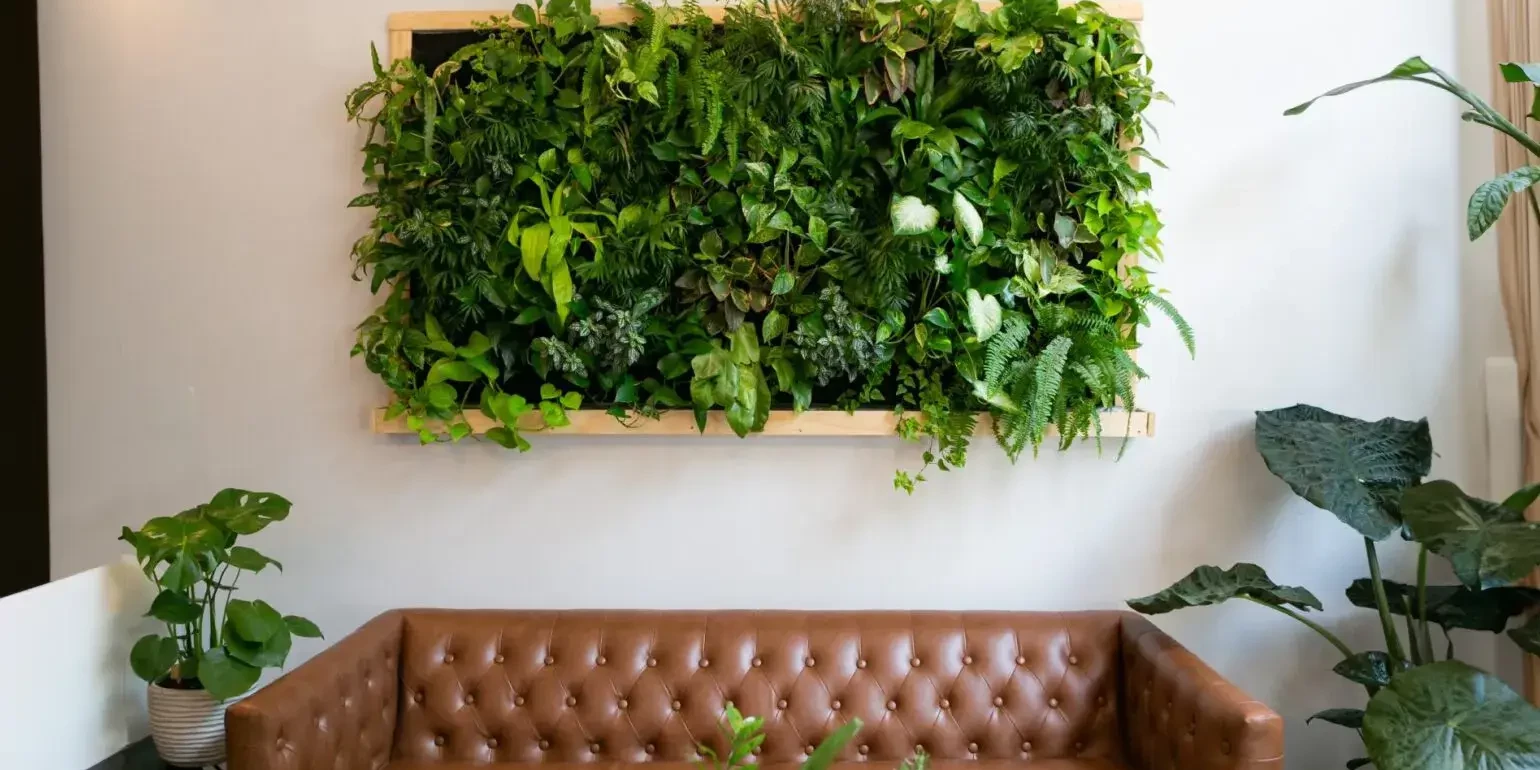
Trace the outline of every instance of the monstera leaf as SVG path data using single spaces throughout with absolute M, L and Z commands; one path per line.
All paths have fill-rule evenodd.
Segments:
M 1476 591 L 1462 586 L 1427 586 L 1426 591 L 1428 621 L 1447 629 L 1456 628 L 1497 633 L 1504 631 L 1511 619 L 1540 604 L 1540 590 L 1519 586 L 1506 586 Z M 1417 599 L 1415 586 L 1384 580 L 1390 611 L 1395 614 L 1417 617 Z M 1355 606 L 1368 609 L 1377 609 L 1371 581 L 1365 577 L 1354 581 L 1346 591 L 1347 598 Z
M 1321 602 L 1310 592 L 1302 587 L 1277 585 L 1269 578 L 1263 569 L 1254 564 L 1240 563 L 1227 570 L 1207 565 L 1199 567 L 1171 586 L 1156 594 L 1127 601 L 1128 605 L 1137 612 L 1150 615 L 1161 614 L 1188 607 L 1218 604 L 1233 598 L 1249 598 L 1274 606 L 1286 606 L 1304 610 L 1322 610 Z
M 1296 494 L 1332 514 L 1368 538 L 1383 539 L 1397 531 L 1400 524 L 1395 502 L 1400 491 L 1418 482 L 1430 469 L 1432 450 L 1427 420 L 1412 422 L 1389 418 L 1372 423 L 1339 415 L 1312 406 L 1301 405 L 1257 414 L 1255 443 L 1269 470 L 1288 484 Z
M 1363 717 L 1363 738 L 1376 768 L 1380 770 L 1540 770 L 1540 713 L 1494 676 L 1454 660 L 1423 666 L 1401 674 L 1371 699 Z
M 1402 515 L 1414 538 L 1450 561 L 1456 576 L 1468 587 L 1477 590 L 1507 585 L 1525 576 L 1540 563 L 1540 524 L 1525 522 L 1522 511 L 1466 495 L 1453 482 L 1435 481 L 1407 490 L 1402 499 Z

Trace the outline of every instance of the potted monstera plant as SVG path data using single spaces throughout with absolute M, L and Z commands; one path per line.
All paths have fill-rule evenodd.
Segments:
M 1303 405 L 1257 414 L 1255 443 L 1269 470 L 1301 497 L 1334 515 L 1363 538 L 1368 574 L 1345 589 L 1349 603 L 1376 612 L 1384 639 L 1384 649 L 1357 650 L 1305 615 L 1324 606 L 1309 589 L 1275 584 L 1259 565 L 1202 566 L 1161 592 L 1129 601 L 1131 608 L 1150 615 L 1237 599 L 1259 604 L 1303 623 L 1343 655 L 1333 672 L 1365 687 L 1365 703 L 1320 712 L 1311 717 L 1359 732 L 1368 756 L 1348 762 L 1349 770 L 1372 765 L 1380 770 L 1476 769 L 1509 770 L 1540 768 L 1540 712 L 1494 676 L 1457 660 L 1450 629 L 1503 633 L 1530 653 L 1540 654 L 1540 591 L 1517 583 L 1540 565 L 1540 524 L 1526 521 L 1522 512 L 1540 496 L 1540 485 L 1527 486 L 1499 503 L 1477 499 L 1449 481 L 1422 482 L 1431 467 L 1432 445 L 1427 422 L 1390 419 L 1368 422 Z M 1413 582 L 1397 582 L 1382 575 L 1378 544 L 1388 540 L 1408 540 L 1418 552 Z M 1451 585 L 1430 585 L 1429 554 L 1446 559 L 1457 582 Z M 1515 620 L 1530 618 L 1510 630 Z
M 153 740 L 163 760 L 175 766 L 207 766 L 225 761 L 224 714 L 229 701 L 255 686 L 263 668 L 284 666 L 294 636 L 321 637 L 316 624 L 299 616 L 281 614 L 265 602 L 234 598 L 238 583 L 244 572 L 259 573 L 270 566 L 282 570 L 282 564 L 250 547 L 236 544 L 238 537 L 252 535 L 288 516 L 292 503 L 277 494 L 226 488 L 205 503 L 175 515 L 152 518 L 137 531 L 124 527 L 120 539 L 132 546 L 143 573 L 159 590 L 146 614 L 165 624 L 165 633 L 144 636 L 131 648 L 131 669 L 148 683 L 148 702 Z

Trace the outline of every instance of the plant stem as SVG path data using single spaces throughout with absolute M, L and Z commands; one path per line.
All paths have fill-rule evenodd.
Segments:
M 1343 654 L 1345 658 L 1353 656 L 1357 654 L 1338 637 L 1320 625 L 1298 613 L 1284 607 L 1264 602 L 1249 596 L 1242 596 L 1242 598 L 1281 613 L 1303 624 L 1321 636 Z
M 1420 548 L 1418 563 L 1417 602 L 1418 634 L 1412 641 L 1413 645 L 1421 645 L 1421 659 L 1428 664 L 1434 661 L 1434 657 L 1428 620 L 1427 591 L 1427 572 L 1428 550 L 1425 545 Z
M 1375 544 L 1372 539 L 1364 537 L 1365 547 L 1370 570 L 1372 584 L 1388 653 L 1397 663 L 1407 659 L 1403 650 L 1390 613 L 1388 598 L 1385 590 Z

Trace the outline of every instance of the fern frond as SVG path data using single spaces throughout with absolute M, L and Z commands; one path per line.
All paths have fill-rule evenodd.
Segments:
M 1033 396 L 1028 411 L 1029 419 L 1028 426 L 1034 449 L 1040 444 L 1045 430 L 1051 420 L 1055 405 L 1060 395 L 1064 370 L 1067 363 L 1072 341 L 1067 337 L 1061 336 L 1053 339 L 1036 360 L 1033 375 Z
M 1142 298 L 1142 303 L 1147 307 L 1153 307 L 1165 315 L 1175 326 L 1190 356 L 1195 357 L 1195 333 L 1191 326 L 1173 304 L 1165 297 L 1156 293 L 1151 293 Z

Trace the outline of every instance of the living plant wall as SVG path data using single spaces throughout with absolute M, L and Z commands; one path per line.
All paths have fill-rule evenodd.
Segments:
M 693 2 L 674 8 L 634 4 L 634 24 L 603 27 L 584 1 L 554 0 L 543 7 L 522 5 L 431 71 L 409 60 L 374 64 L 375 77 L 347 97 L 348 112 L 368 129 L 363 172 L 371 190 L 351 203 L 375 210 L 371 231 L 354 246 L 355 268 L 384 302 L 359 328 L 355 351 L 397 396 L 386 417 L 403 419 L 426 442 L 470 436 L 469 410 L 496 421 L 485 437 L 511 448 L 529 449 L 524 431 L 568 423 L 567 411 L 595 403 L 628 421 L 689 409 L 703 428 L 708 411 L 719 408 L 740 437 L 762 429 L 772 409 L 894 409 L 902 436 L 928 442 L 920 474 L 898 473 L 896 485 L 910 490 L 928 468 L 961 466 L 982 412 L 1008 456 L 1038 450 L 1056 424 L 1060 446 L 1102 435 L 1102 410 L 1135 408 L 1137 330 L 1155 313 L 1170 315 L 1190 350 L 1192 333 L 1136 258 L 1160 258 L 1158 214 L 1144 198 L 1151 180 L 1138 166 L 1145 108 L 1157 98 L 1134 26 L 1088 3 L 1064 8 L 1054 0 L 1011 0 L 985 13 L 974 0 L 804 0 L 731 6 L 715 21 Z

